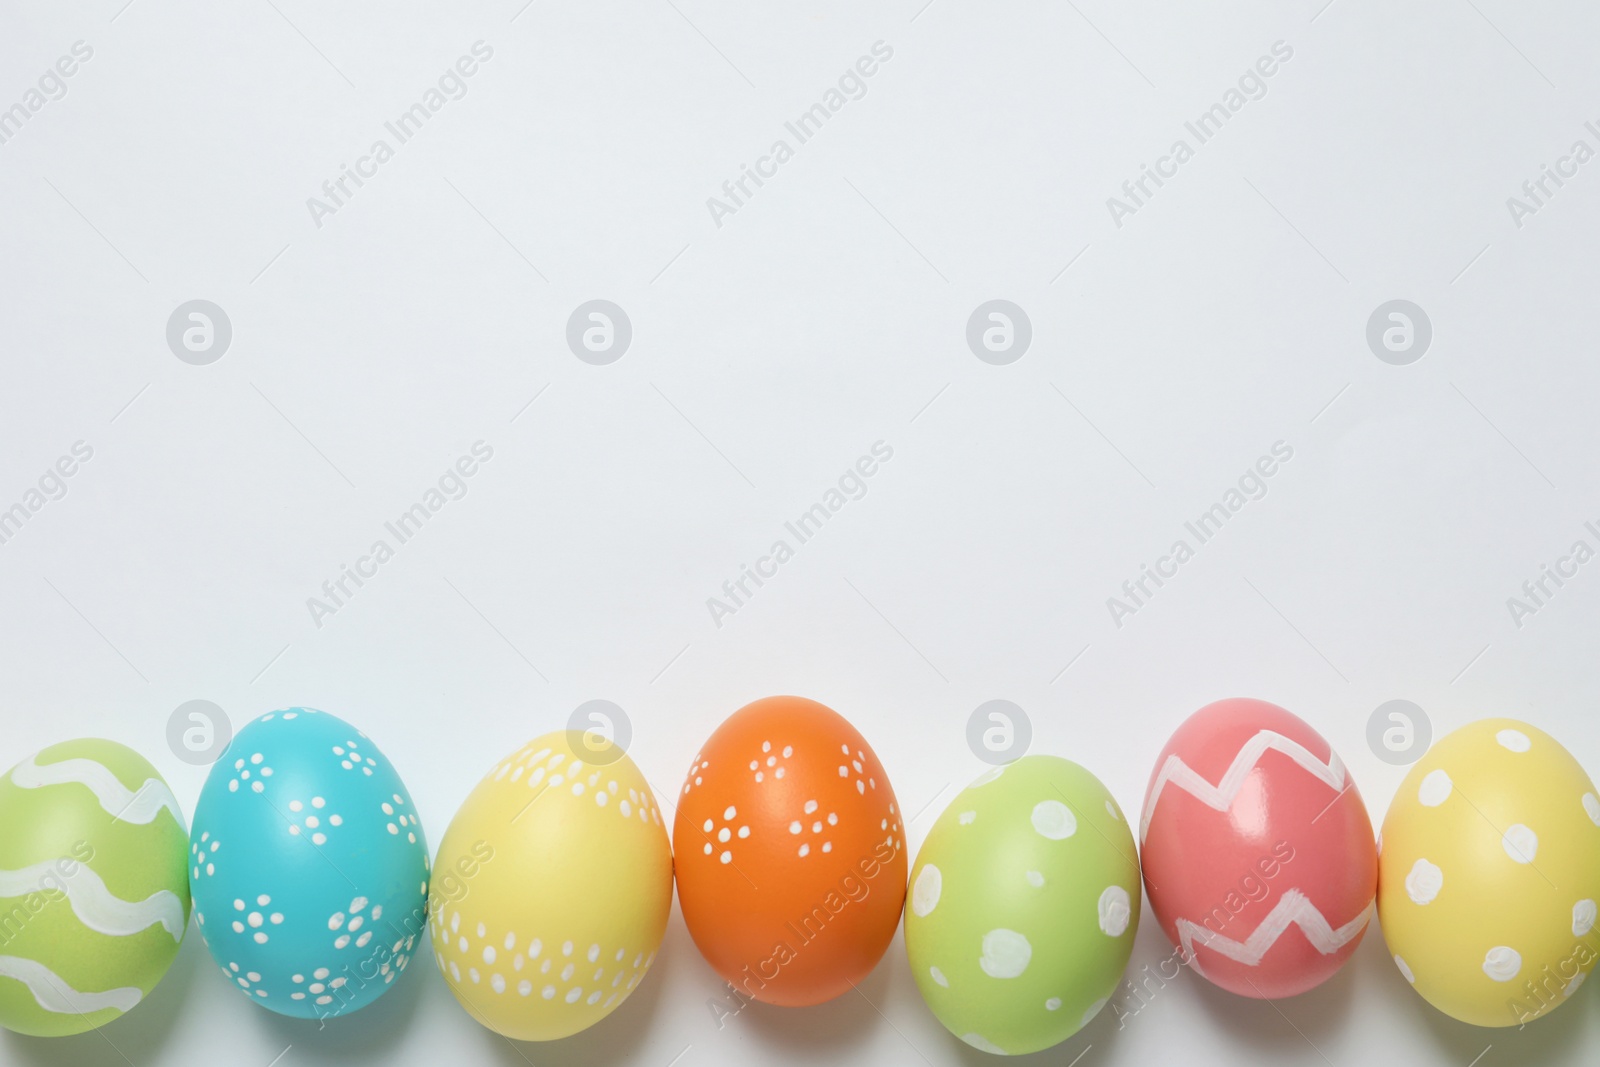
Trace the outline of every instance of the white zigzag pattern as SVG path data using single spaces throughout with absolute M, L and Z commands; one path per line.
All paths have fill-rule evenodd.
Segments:
M 1200 935 L 1200 945 L 1245 965 L 1256 966 L 1291 925 L 1298 926 L 1312 945 L 1324 955 L 1335 953 L 1363 932 L 1374 912 L 1374 902 L 1370 900 L 1357 918 L 1335 929 L 1308 898 L 1298 888 L 1290 888 L 1246 940 L 1241 943 L 1181 917 L 1176 922 L 1183 956 L 1197 972 L 1204 974 L 1195 951 L 1195 935 Z
M 1166 785 L 1170 783 L 1185 790 L 1210 807 L 1225 812 L 1230 808 L 1247 778 L 1266 751 L 1273 750 L 1288 756 L 1309 773 L 1338 792 L 1344 790 L 1345 768 L 1332 750 L 1326 763 L 1297 742 L 1272 730 L 1261 730 L 1242 746 L 1220 781 L 1215 786 L 1191 768 L 1176 754 L 1167 756 L 1152 786 L 1141 818 L 1141 844 L 1146 837 L 1158 803 Z
M 170 811 L 180 827 L 186 829 L 184 818 L 176 798 L 159 778 L 146 779 L 137 792 L 128 790 L 110 769 L 96 761 L 85 758 L 72 758 L 40 766 L 31 755 L 11 772 L 12 781 L 17 787 L 30 789 L 70 783 L 81 784 L 91 791 L 101 807 L 119 821 L 143 825 L 151 823 L 163 809 Z

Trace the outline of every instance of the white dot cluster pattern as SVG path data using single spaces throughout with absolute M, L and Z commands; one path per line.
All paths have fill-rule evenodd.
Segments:
M 834 836 L 849 816 L 822 806 L 819 800 L 808 797 L 783 825 L 783 836 L 796 857 L 801 859 L 832 854 L 834 850 Z M 717 817 L 703 819 L 698 827 L 704 837 L 699 852 L 703 859 L 722 864 L 736 864 L 736 844 L 752 836 L 752 826 L 738 818 L 736 807 L 730 806 Z M 743 762 L 754 783 L 770 783 L 784 778 L 788 761 L 796 756 L 796 747 L 764 739 Z M 863 796 L 876 791 L 875 776 L 865 773 L 865 753 L 857 748 L 852 758 L 850 745 L 840 744 L 840 754 L 852 762 L 839 767 L 839 776 L 848 778 L 855 768 L 858 795 Z M 903 848 L 900 822 L 895 804 L 890 802 L 887 815 L 877 818 L 878 830 L 884 834 L 883 842 L 893 848 Z M 701 784 L 707 762 L 697 756 L 686 786 Z
M 864 796 L 868 789 L 876 789 L 875 778 L 866 773 L 865 768 L 867 757 L 862 750 L 856 749 L 853 756 L 849 745 L 841 744 L 842 761 L 838 766 L 838 773 L 841 778 L 853 779 L 857 793 Z
M 823 811 L 816 799 L 809 799 L 804 802 L 801 812 L 788 823 L 788 834 L 798 842 L 797 855 L 802 858 L 812 855 L 814 851 L 820 854 L 831 853 L 833 846 L 831 838 L 832 829 L 840 825 L 839 814 L 833 811 Z M 887 820 L 882 825 L 887 827 Z
M 336 1016 L 372 1001 L 407 968 L 421 930 L 430 864 L 420 830 L 395 770 L 366 736 L 333 716 L 302 708 L 266 714 L 242 729 L 214 770 L 195 813 L 189 867 L 197 924 L 214 959 L 237 989 L 278 1013 L 304 1018 Z M 393 843 L 382 825 L 402 811 L 412 838 Z M 343 748 L 352 766 L 343 769 L 333 748 Z
M 549 789 L 564 789 L 575 797 L 586 798 L 598 807 L 613 811 L 622 819 L 636 819 L 646 824 L 661 825 L 660 811 L 651 795 L 634 787 L 624 788 L 624 784 L 609 772 L 609 765 L 601 766 L 587 764 L 582 760 L 535 742 L 527 745 L 496 765 L 488 776 L 492 781 L 525 785 L 536 798 Z M 413 815 L 410 826 L 417 826 Z
M 359 750 L 359 742 L 352 739 L 341 744 L 332 746 L 330 750 L 342 769 L 348 771 L 360 770 L 364 775 L 370 777 L 377 763 L 374 757 Z
M 237 758 L 233 765 L 233 774 L 228 783 L 229 792 L 237 792 L 244 788 L 259 794 L 265 791 L 267 781 L 271 778 L 274 772 L 272 767 L 264 764 L 264 755 L 260 752 L 254 752 L 250 756 Z
M 692 788 L 703 784 L 703 773 L 709 765 L 709 761 L 705 760 L 701 754 L 697 753 L 693 762 L 682 791 L 684 795 L 688 795 Z
M 654 961 L 655 953 L 624 945 L 580 941 L 544 929 L 540 936 L 463 919 L 462 912 L 446 907 L 439 912 L 432 935 L 437 965 L 457 983 L 469 987 L 469 998 L 481 992 L 494 996 L 534 998 L 570 1005 L 609 1009 L 632 992 Z
M 203 876 L 210 876 L 216 874 L 216 855 L 220 847 L 220 840 L 214 839 L 209 831 L 203 832 L 198 840 L 191 840 L 191 881 L 197 881 Z
M 787 768 L 785 763 L 794 753 L 793 746 L 785 745 L 777 750 L 771 741 L 762 741 L 760 755 L 749 761 L 749 769 L 752 773 L 754 782 L 759 784 L 765 782 L 769 777 L 774 780 L 781 780 L 786 776 Z
M 705 819 L 700 829 L 707 839 L 703 844 L 703 853 L 706 857 L 715 855 L 718 863 L 729 864 L 733 861 L 732 847 L 736 839 L 742 841 L 751 837 L 751 830 L 748 825 L 739 821 L 736 806 L 727 806 L 722 813 L 719 828 L 719 820 L 711 818 Z

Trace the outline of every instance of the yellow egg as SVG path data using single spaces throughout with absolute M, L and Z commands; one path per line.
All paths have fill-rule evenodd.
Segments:
M 647 781 L 622 750 L 597 734 L 559 731 L 538 738 L 498 763 L 465 800 L 443 837 L 431 878 L 429 903 L 432 944 L 436 961 L 456 998 L 475 1019 L 497 1033 L 519 1040 L 551 1040 L 577 1033 L 609 1015 L 635 989 L 653 961 L 664 933 L 672 896 L 672 857 L 665 827 Z
M 1410 771 L 1389 808 L 1380 839 L 1378 910 L 1384 937 L 1401 973 L 1428 1002 L 1458 1020 L 1482 1026 L 1513 1026 L 1541 1016 L 1569 999 L 1600 957 L 1600 941 L 1594 931 L 1600 894 L 1600 799 L 1583 767 L 1555 740 L 1534 726 L 1508 719 L 1486 719 L 1461 728 L 1439 741 Z

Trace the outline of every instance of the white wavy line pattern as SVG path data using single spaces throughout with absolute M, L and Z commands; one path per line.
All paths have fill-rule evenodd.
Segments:
M 33 755 L 12 770 L 11 779 L 19 788 L 32 789 L 63 784 L 81 784 L 89 789 L 106 812 L 121 821 L 142 825 L 151 823 L 163 809 L 170 811 L 182 829 L 187 833 L 187 826 L 177 801 L 167 786 L 158 778 L 147 779 L 136 792 L 128 790 L 110 769 L 96 761 L 85 758 L 72 758 L 44 765 L 37 764 Z
M 1191 768 L 1176 753 L 1168 756 L 1152 785 L 1141 820 L 1141 844 L 1146 837 L 1160 797 L 1168 783 L 1184 790 L 1215 810 L 1226 812 L 1262 756 L 1269 750 L 1287 755 L 1311 775 L 1338 791 L 1345 789 L 1346 772 L 1343 764 L 1332 750 L 1325 763 L 1299 743 L 1274 731 L 1261 730 L 1242 746 L 1219 782 L 1215 786 Z
M 125 1013 L 138 1005 L 143 995 L 139 989 L 131 987 L 116 988 L 100 992 L 83 992 L 75 989 L 46 966 L 33 960 L 19 957 L 0 956 L 0 977 L 12 978 L 26 986 L 40 1007 L 45 1011 L 58 1014 L 87 1014 L 107 1008 L 115 1008 Z
M 1298 926 L 1312 945 L 1325 956 L 1338 951 L 1363 932 L 1374 913 L 1374 902 L 1370 901 L 1357 918 L 1335 929 L 1303 892 L 1294 887 L 1286 891 L 1275 906 L 1244 942 L 1237 941 L 1184 918 L 1179 918 L 1176 923 L 1184 958 L 1200 973 L 1204 973 L 1195 952 L 1195 937 L 1199 934 L 1201 946 L 1248 966 L 1256 966 L 1291 925 Z
M 160 890 L 140 902 L 125 900 L 114 895 L 94 870 L 79 862 L 64 857 L 17 870 L 0 869 L 0 898 L 25 896 L 30 893 L 57 890 L 65 893 L 77 918 L 88 928 L 109 936 L 128 936 L 159 923 L 175 941 L 180 941 L 186 924 L 182 901 L 169 890 Z

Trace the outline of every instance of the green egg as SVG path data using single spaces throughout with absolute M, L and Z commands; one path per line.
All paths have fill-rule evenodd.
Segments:
M 105 1025 L 133 1008 L 155 987 L 178 953 L 189 915 L 190 844 L 178 804 L 156 769 L 135 751 L 108 740 L 84 739 L 51 746 L 15 766 L 0 779 L 0 1027 L 35 1036 L 67 1036 Z
M 935 823 L 915 860 L 905 910 L 905 939 L 910 965 L 924 1000 L 944 1027 L 975 1048 L 998 1054 L 1026 1054 L 1054 1046 L 1078 1031 L 1097 1014 L 1116 989 L 1130 956 L 1139 918 L 1141 882 L 1134 841 L 1123 814 L 1106 787 L 1082 766 L 1056 756 L 1031 755 L 983 774 L 956 797 Z

